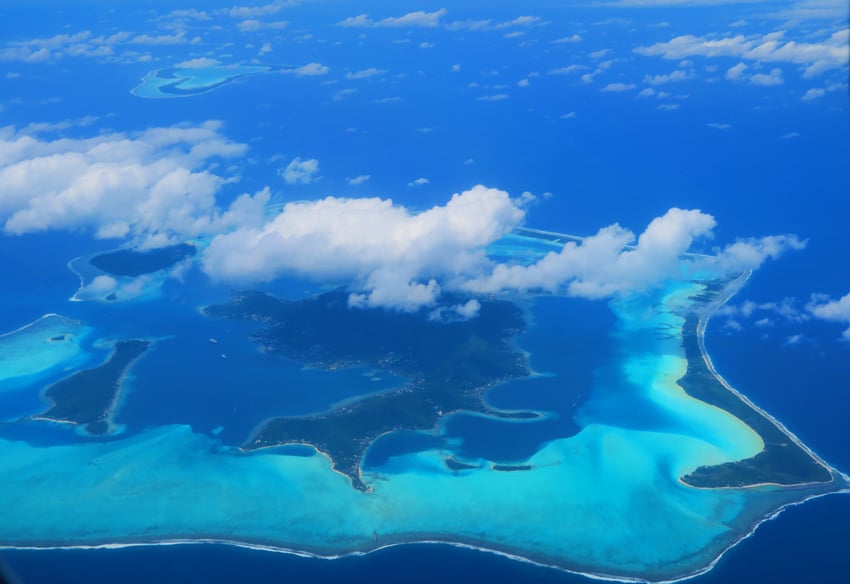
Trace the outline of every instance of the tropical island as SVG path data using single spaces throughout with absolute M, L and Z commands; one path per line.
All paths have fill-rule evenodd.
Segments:
M 127 276 L 134 277 L 159 271 L 170 267 L 187 258 L 194 256 L 197 252 L 196 247 L 188 243 L 182 243 L 163 247 L 143 250 L 131 249 L 124 249 L 100 254 L 93 257 L 89 260 L 90 264 L 102 271 L 117 276 Z
M 42 396 L 53 403 L 52 407 L 33 419 L 38 419 L 82 425 L 89 434 L 95 435 L 106 434 L 111 430 L 110 418 L 119 398 L 127 372 L 132 366 L 150 347 L 150 341 L 140 340 L 125 340 L 116 342 L 114 351 L 108 360 L 96 368 L 79 371 L 45 389 Z
M 704 345 L 705 328 L 713 311 L 735 293 L 750 274 L 746 273 L 728 282 L 716 281 L 703 283 L 704 291 L 694 298 L 704 309 L 687 314 L 683 328 L 682 344 L 688 364 L 687 373 L 678 381 L 683 389 L 691 396 L 729 412 L 752 428 L 764 441 L 764 449 L 754 457 L 740 461 L 699 468 L 681 479 L 685 484 L 705 488 L 744 487 L 762 484 L 776 484 L 785 486 L 833 481 L 833 473 L 779 423 L 726 383 L 716 372 Z
M 525 355 L 514 348 L 511 341 L 526 328 L 520 309 L 508 301 L 485 300 L 477 318 L 455 322 L 436 322 L 418 314 L 349 308 L 346 292 L 337 291 L 297 301 L 285 301 L 259 291 L 239 292 L 227 303 L 204 307 L 204 313 L 211 317 L 257 321 L 264 326 L 254 336 L 268 353 L 281 355 L 310 366 L 329 370 L 358 365 L 379 366 L 409 380 L 395 391 L 368 396 L 321 414 L 296 417 L 273 417 L 259 424 L 242 448 L 246 451 L 291 444 L 306 444 L 329 457 L 335 470 L 349 477 L 356 490 L 369 491 L 361 476 L 361 463 L 367 449 L 381 435 L 400 430 L 432 430 L 442 416 L 460 411 L 477 412 L 504 418 L 535 418 L 536 412 L 501 412 L 490 407 L 482 397 L 492 385 L 529 374 Z M 752 428 L 764 440 L 764 449 L 752 459 L 698 468 L 680 479 L 686 485 L 703 488 L 743 487 L 768 483 L 786 486 L 833 481 L 833 473 L 785 429 L 724 382 L 714 370 L 703 343 L 704 327 L 715 309 L 736 292 L 748 274 L 730 280 L 701 282 L 701 292 L 694 296 L 682 330 L 682 344 L 688 368 L 678 383 L 688 395 L 728 412 Z M 450 457 L 444 463 L 453 472 L 476 467 Z M 532 466 L 496 464 L 491 469 L 501 471 L 531 470 Z
M 512 347 L 511 340 L 526 328 L 521 310 L 508 301 L 482 300 L 479 315 L 473 319 L 451 322 L 437 322 L 421 315 L 395 312 L 378 309 L 362 310 L 349 307 L 347 293 L 336 291 L 312 298 L 288 302 L 260 292 L 239 293 L 226 304 L 205 307 L 204 312 L 211 317 L 254 320 L 265 325 L 255 336 L 267 352 L 283 355 L 309 366 L 330 370 L 362 364 L 384 368 L 409 381 L 395 391 L 369 396 L 323 414 L 300 417 L 276 417 L 262 423 L 243 447 L 247 451 L 268 447 L 299 443 L 307 444 L 331 458 L 334 469 L 348 476 L 357 490 L 368 490 L 361 477 L 360 466 L 367 448 L 381 435 L 398 430 L 427 430 L 433 428 L 441 417 L 454 412 L 468 411 L 509 418 L 535 418 L 535 412 L 504 412 L 493 409 L 483 399 L 484 393 L 496 383 L 529 374 L 525 355 Z

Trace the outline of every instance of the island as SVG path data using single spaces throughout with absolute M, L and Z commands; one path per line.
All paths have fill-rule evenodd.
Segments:
M 111 429 L 110 418 L 118 401 L 126 375 L 130 368 L 150 348 L 150 341 L 140 340 L 124 340 L 116 342 L 114 351 L 107 361 L 96 368 L 79 371 L 64 379 L 46 388 L 43 393 L 44 398 L 52 402 L 52 407 L 32 419 L 69 423 L 84 426 L 88 433 L 94 435 L 107 434 Z
M 295 69 L 291 67 L 249 64 L 213 64 L 204 66 L 177 66 L 154 70 L 143 76 L 141 84 L 131 90 L 132 95 L 145 98 L 174 98 L 189 97 L 204 94 L 243 77 L 254 74 Z
M 153 273 L 170 267 L 187 258 L 194 256 L 197 251 L 194 245 L 187 243 L 182 243 L 169 246 L 144 250 L 130 249 L 123 249 L 96 255 L 89 260 L 90 264 L 102 271 L 115 276 L 128 276 L 133 277 Z M 112 298 L 107 299 L 114 300 L 114 293 Z
M 261 292 L 251 291 L 237 294 L 228 303 L 204 307 L 204 313 L 211 317 L 255 320 L 264 326 L 255 336 L 267 352 L 283 355 L 309 366 L 330 370 L 357 365 L 378 366 L 409 380 L 395 391 L 369 396 L 322 414 L 302 417 L 275 417 L 261 423 L 243 447 L 245 451 L 288 444 L 308 444 L 328 457 L 336 471 L 348 476 L 356 490 L 369 490 L 361 476 L 361 462 L 368 447 L 380 436 L 398 430 L 428 430 L 434 428 L 441 417 L 459 411 L 471 411 L 504 418 L 525 419 L 538 417 L 537 412 L 503 412 L 490 407 L 482 397 L 494 384 L 529 374 L 525 354 L 513 347 L 512 340 L 526 328 L 522 313 L 516 305 L 507 301 L 483 300 L 478 317 L 464 321 L 438 322 L 422 314 L 348 307 L 348 293 L 337 291 L 302 300 L 288 302 Z M 461 299 L 446 297 L 445 302 L 452 303 Z
M 728 281 L 714 281 L 701 283 L 705 289 L 693 298 L 702 309 L 690 312 L 685 318 L 682 335 L 682 344 L 688 364 L 686 373 L 679 381 L 679 385 L 691 396 L 731 413 L 754 430 L 764 441 L 764 449 L 752 458 L 710 467 L 703 466 L 682 478 L 683 483 L 702 488 L 743 487 L 764 484 L 774 484 L 788 486 L 833 481 L 833 473 L 778 422 L 728 385 L 716 371 L 704 345 L 705 328 L 712 313 L 739 289 L 749 276 L 748 272 Z

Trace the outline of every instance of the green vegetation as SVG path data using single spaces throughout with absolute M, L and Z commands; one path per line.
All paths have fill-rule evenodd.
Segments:
M 79 371 L 47 388 L 43 394 L 55 404 L 38 418 L 85 425 L 90 434 L 103 434 L 109 430 L 108 417 L 120 391 L 123 378 L 128 369 L 150 347 L 150 342 L 141 340 L 117 341 L 113 355 L 103 364 L 93 369 Z
M 90 260 L 91 264 L 99 269 L 112 275 L 133 277 L 154 272 L 168 268 L 183 260 L 196 254 L 196 247 L 187 243 L 183 243 L 170 246 L 142 251 L 128 249 L 105 253 L 96 256 Z
M 740 487 L 764 483 L 791 485 L 814 482 L 830 482 L 833 478 L 832 473 L 820 464 L 805 450 L 795 442 L 771 420 L 724 386 L 709 368 L 704 358 L 699 333 L 702 321 L 696 314 L 689 314 L 683 328 L 683 346 L 688 364 L 686 374 L 677 382 L 691 396 L 729 412 L 751 427 L 763 440 L 765 447 L 759 454 L 746 460 L 707 467 L 701 467 L 683 478 L 683 482 L 696 487 Z M 702 302 L 715 301 L 725 289 L 721 283 L 712 282 L 695 298 Z
M 485 391 L 497 382 L 528 374 L 525 357 L 510 346 L 510 339 L 525 329 L 521 311 L 510 302 L 482 301 L 479 315 L 475 319 L 459 322 L 435 322 L 422 313 L 408 314 L 377 309 L 365 310 L 349 308 L 345 292 L 334 292 L 295 302 L 287 302 L 256 291 L 236 295 L 228 304 L 206 307 L 208 316 L 257 320 L 266 326 L 255 335 L 268 352 L 281 354 L 311 366 L 331 369 L 362 364 L 382 367 L 408 379 L 408 383 L 394 392 L 370 396 L 322 415 L 274 418 L 263 424 L 243 447 L 248 450 L 283 444 L 302 443 L 311 445 L 331 458 L 334 468 L 350 477 L 355 488 L 367 490 L 360 477 L 360 464 L 367 448 L 382 434 L 403 429 L 432 429 L 441 416 L 461 410 L 498 414 L 488 408 L 482 398 Z M 512 417 L 536 417 L 534 413 L 508 413 Z

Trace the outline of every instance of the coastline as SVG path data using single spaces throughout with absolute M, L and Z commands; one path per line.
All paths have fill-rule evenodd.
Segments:
M 713 378 L 726 390 L 740 400 L 743 404 L 769 423 L 797 447 L 810 457 L 812 461 L 828 472 L 832 478 L 828 481 L 806 481 L 795 483 L 763 482 L 724 486 L 702 486 L 689 483 L 683 477 L 679 477 L 679 481 L 690 488 L 703 489 L 751 489 L 768 486 L 774 486 L 784 488 L 798 488 L 820 486 L 835 484 L 840 475 L 847 483 L 847 476 L 830 465 L 805 444 L 785 426 L 774 417 L 758 406 L 744 394 L 737 390 L 717 371 L 705 346 L 705 335 L 708 324 L 715 313 L 745 286 L 752 273 L 748 270 L 726 284 L 717 297 L 698 310 L 698 319 L 695 332 L 700 358 Z M 765 447 L 756 456 L 768 448 L 765 440 Z M 687 387 L 682 386 L 686 393 L 690 394 Z M 715 407 L 723 408 L 711 403 Z

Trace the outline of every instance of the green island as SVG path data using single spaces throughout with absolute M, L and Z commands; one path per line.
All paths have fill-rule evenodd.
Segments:
M 528 471 L 533 469 L 533 465 L 516 465 L 496 464 L 491 465 L 491 469 L 495 471 L 505 472 Z
M 416 314 L 392 312 L 381 309 L 360 310 L 348 307 L 348 293 L 336 291 L 311 298 L 288 302 L 260 292 L 244 292 L 236 295 L 226 304 L 204 307 L 204 313 L 211 317 L 254 320 L 265 325 L 255 336 L 269 353 L 280 354 L 310 366 L 330 370 L 362 364 L 384 368 L 409 381 L 396 391 L 369 396 L 322 414 L 299 417 L 276 417 L 261 423 L 243 447 L 245 451 L 296 443 L 307 444 L 329 457 L 335 470 L 349 477 L 355 489 L 369 491 L 361 477 L 361 462 L 368 447 L 380 436 L 398 430 L 432 429 L 442 416 L 462 410 L 509 418 L 533 418 L 539 415 L 533 412 L 501 412 L 488 406 L 483 398 L 485 391 L 497 383 L 529 374 L 525 355 L 512 346 L 511 340 L 526 328 L 521 310 L 509 301 L 482 300 L 479 314 L 475 319 L 453 322 L 437 322 Z
M 68 377 L 44 389 L 43 396 L 53 403 L 52 407 L 33 419 L 38 419 L 84 425 L 87 432 L 94 435 L 106 434 L 111 428 L 110 417 L 118 401 L 126 374 L 130 368 L 150 347 L 151 342 L 143 340 L 125 340 L 117 342 L 113 353 L 106 362 L 95 368 L 76 372 Z
M 194 256 L 197 251 L 194 245 L 187 243 L 182 243 L 169 246 L 146 250 L 122 249 L 97 255 L 89 260 L 92 265 L 106 273 L 118 276 L 128 276 L 133 277 L 151 273 L 168 268 L 185 259 Z
M 714 369 L 704 345 L 704 331 L 713 311 L 735 293 L 750 274 L 743 274 L 735 281 L 726 282 L 720 281 L 704 282 L 704 291 L 694 297 L 704 308 L 698 313 L 690 313 L 685 318 L 682 343 L 688 365 L 686 373 L 678 382 L 688 395 L 731 413 L 754 430 L 764 441 L 764 449 L 754 457 L 740 461 L 701 467 L 680 479 L 687 485 L 704 488 L 743 487 L 765 484 L 776 484 L 786 486 L 814 483 L 827 483 L 834 480 L 833 473 L 773 419 L 724 382 Z

